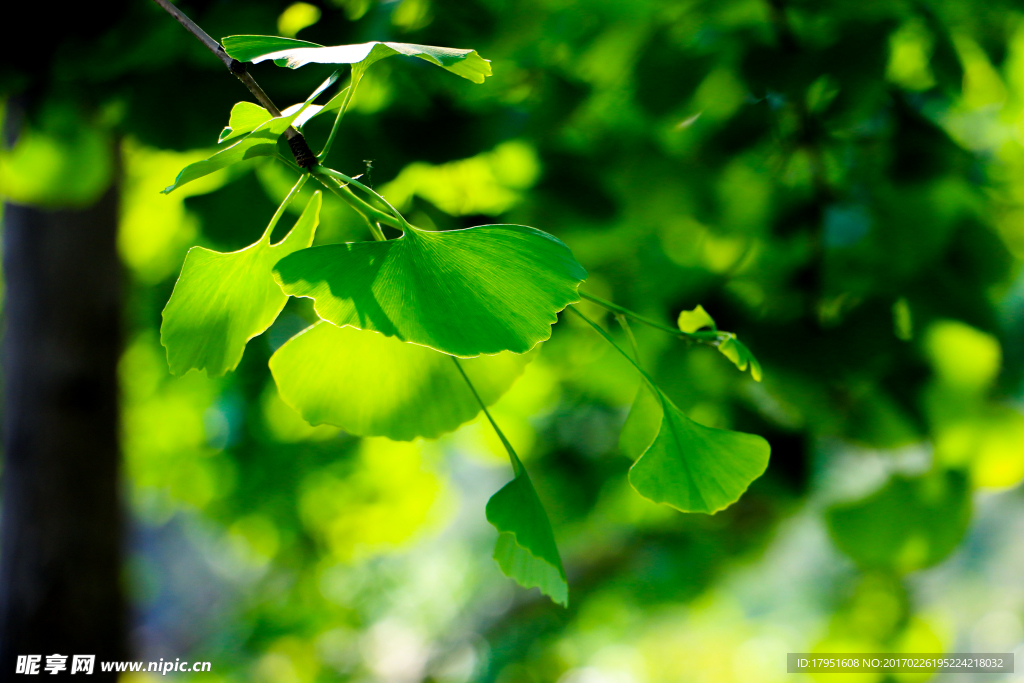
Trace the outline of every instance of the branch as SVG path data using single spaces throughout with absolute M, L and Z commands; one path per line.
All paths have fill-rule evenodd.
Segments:
M 248 89 L 262 106 L 274 117 L 281 117 L 282 113 L 246 70 L 245 65 L 229 56 L 224 50 L 222 46 L 177 8 L 167 0 L 153 0 L 166 11 L 221 60 L 231 73 L 235 75 Z M 299 166 L 305 168 L 316 164 L 317 160 L 302 135 L 294 127 L 289 126 L 284 135 Z

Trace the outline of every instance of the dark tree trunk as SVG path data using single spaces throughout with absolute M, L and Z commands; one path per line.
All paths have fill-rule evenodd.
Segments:
M 121 271 L 116 249 L 118 199 L 115 185 L 94 205 L 84 209 L 48 210 L 11 204 L 4 206 L 3 252 L 4 292 L 2 521 L 0 536 L 0 681 L 25 679 L 15 674 L 17 655 L 43 655 L 39 673 L 45 677 L 46 654 L 68 655 L 66 676 L 75 654 L 97 656 L 92 680 L 115 680 L 115 674 L 101 674 L 99 662 L 126 657 L 121 568 L 122 526 L 117 369 L 121 348 Z

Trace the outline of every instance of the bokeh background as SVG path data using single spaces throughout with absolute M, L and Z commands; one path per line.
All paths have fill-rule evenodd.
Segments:
M 312 309 L 295 299 L 267 332 L 250 342 L 238 370 L 222 379 L 169 375 L 158 333 L 161 313 L 190 245 L 231 251 L 255 241 L 292 181 L 287 169 L 259 159 L 161 196 L 180 168 L 210 152 L 234 102 L 250 97 L 213 56 L 154 4 L 140 1 L 125 5 L 94 40 L 63 35 L 31 78 L 12 61 L 0 68 L 4 96 L 33 88 L 34 104 L 0 156 L 0 189 L 7 201 L 47 206 L 87 206 L 114 182 L 122 195 L 118 246 L 128 277 L 125 350 L 120 366 L 126 487 L 131 523 L 125 578 L 132 598 L 131 642 L 140 659 L 209 660 L 214 670 L 195 681 L 607 683 L 812 680 L 785 672 L 786 652 L 1015 652 L 1024 671 L 1024 374 L 1024 4 L 1002 0 L 688 0 L 331 0 L 293 4 L 276 0 L 193 0 L 180 6 L 213 36 L 280 33 L 324 44 L 388 40 L 478 49 L 495 75 L 479 86 L 417 60 L 391 58 L 369 70 L 328 165 L 363 177 L 419 225 L 442 230 L 496 222 L 533 225 L 563 239 L 590 273 L 585 290 L 667 323 L 698 303 L 747 343 L 765 367 L 761 384 L 717 354 L 636 326 L 643 361 L 674 401 L 700 423 L 762 433 L 772 445 L 771 466 L 737 504 L 714 516 L 687 515 L 647 502 L 629 488 L 617 436 L 639 385 L 635 372 L 601 339 L 568 315 L 493 412 L 526 463 L 552 519 L 569 578 L 569 609 L 515 586 L 489 557 L 497 533 L 484 521 L 483 504 L 511 475 L 502 447 L 480 419 L 439 440 L 397 443 L 308 426 L 280 400 L 266 366 L 272 351 L 312 321 Z M 279 106 L 302 100 L 331 70 L 313 65 L 294 72 L 263 63 L 250 70 Z M 354 213 L 327 195 L 317 243 L 369 239 Z M 306 129 L 315 147 L 328 131 L 318 119 Z M 841 680 L 873 683 L 883 676 L 846 674 Z M 584 305 L 623 340 L 613 320 Z

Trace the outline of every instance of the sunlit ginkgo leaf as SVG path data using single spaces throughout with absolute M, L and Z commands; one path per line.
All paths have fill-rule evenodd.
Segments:
M 206 369 L 210 376 L 218 376 L 235 368 L 240 360 L 247 341 L 267 329 L 277 317 L 288 299 L 271 276 L 271 269 L 280 258 L 310 245 L 319 220 L 321 193 L 316 191 L 289 234 L 277 244 L 270 244 L 272 223 L 258 242 L 236 252 L 222 253 L 194 246 L 186 257 L 181 273 L 163 313 L 161 341 L 166 348 L 170 372 L 181 375 L 191 369 Z
M 559 311 L 580 298 L 576 290 L 587 274 L 562 242 L 541 230 L 516 225 L 492 225 L 447 232 L 427 232 L 411 227 L 401 239 L 320 246 L 299 252 L 278 263 L 274 274 L 288 295 L 313 298 L 318 316 L 337 325 L 375 331 L 463 358 L 509 351 L 522 354 L 548 338 Z
M 294 69 L 310 63 L 350 64 L 362 71 L 378 60 L 394 55 L 401 55 L 417 57 L 477 83 L 483 83 L 486 77 L 491 75 L 490 62 L 480 57 L 475 50 L 440 47 L 403 43 L 374 41 L 360 44 L 328 46 L 292 39 L 270 36 L 241 35 L 225 37 L 222 42 L 227 53 L 236 60 L 257 63 L 272 59 L 276 64 Z

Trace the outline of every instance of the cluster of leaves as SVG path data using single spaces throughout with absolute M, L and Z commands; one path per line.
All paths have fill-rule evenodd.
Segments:
M 234 35 L 223 40 L 226 53 L 242 62 L 270 61 L 294 69 L 309 63 L 351 64 L 351 81 L 321 106 L 313 102 L 339 79 L 336 71 L 304 100 L 273 117 L 263 108 L 243 101 L 234 106 L 215 153 L 184 168 L 164 193 L 258 155 L 273 157 L 300 174 L 258 241 L 239 251 L 222 253 L 197 246 L 190 250 L 164 312 L 161 333 L 171 371 L 179 375 L 196 368 L 216 377 L 237 368 L 248 341 L 270 328 L 291 296 L 311 299 L 320 321 L 292 337 L 271 356 L 269 365 L 283 399 L 313 425 L 330 424 L 359 436 L 382 436 L 396 440 L 436 437 L 470 420 L 500 397 L 521 372 L 535 346 L 548 339 L 559 312 L 580 301 L 578 288 L 588 275 L 564 243 L 548 233 L 521 225 L 486 225 L 451 231 L 428 231 L 410 224 L 386 199 L 354 178 L 317 164 L 307 172 L 291 162 L 281 144 L 285 131 L 335 111 L 334 127 L 317 159 L 324 159 L 367 67 L 391 55 L 415 56 L 480 84 L 490 73 L 490 64 L 474 51 L 387 42 L 327 47 L 288 38 Z M 684 512 L 714 513 L 732 504 L 767 467 L 770 447 L 760 436 L 702 426 L 687 417 L 605 330 L 576 309 L 571 308 L 633 363 L 645 382 L 626 427 L 640 443 L 629 481 L 642 496 Z M 519 457 L 496 423 L 490 420 L 510 457 L 514 478 L 487 503 L 486 518 L 500 532 L 494 556 L 507 575 L 565 605 L 568 600 L 567 580 L 548 517 Z M 312 246 L 322 204 L 321 191 L 314 192 L 289 233 L 275 244 L 270 239 L 291 201 L 311 177 L 352 206 L 364 219 L 377 241 Z M 628 316 L 684 339 L 713 346 L 760 381 L 760 364 L 734 334 L 720 331 L 702 307 L 681 314 L 675 330 L 591 296 L 618 316 L 628 334 Z M 399 228 L 401 237 L 386 240 L 381 224 Z M 352 186 L 365 193 L 365 200 L 352 193 Z
M 125 380 L 126 455 L 134 512 L 161 542 L 132 552 L 140 612 L 174 655 L 187 643 L 230 669 L 293 662 L 301 680 L 368 676 L 370 659 L 339 663 L 322 643 L 342 632 L 371 641 L 381 616 L 405 618 L 442 553 L 462 593 L 444 590 L 445 606 L 421 631 L 439 658 L 426 667 L 437 680 L 446 653 L 487 640 L 474 680 L 554 680 L 605 671 L 609 652 L 635 647 L 653 680 L 677 680 L 696 670 L 715 676 L 717 662 L 747 660 L 756 631 L 775 637 L 781 622 L 811 648 L 820 631 L 799 624 L 829 622 L 828 632 L 884 652 L 934 614 L 935 597 L 914 589 L 919 572 L 960 552 L 983 581 L 970 603 L 1021 613 L 980 568 L 1001 544 L 963 542 L 977 494 L 1016 486 L 1024 475 L 1020 397 L 1024 320 L 1019 271 L 1024 254 L 1024 172 L 1017 128 L 1024 108 L 1024 32 L 1014 3 L 932 0 L 912 4 L 743 0 L 684 3 L 530 0 L 337 0 L 298 35 L 325 44 L 370 39 L 476 46 L 497 66 L 483 89 L 419 59 L 385 61 L 364 81 L 329 165 L 357 170 L 371 157 L 377 186 L 417 225 L 449 230 L 490 222 L 542 225 L 568 244 L 590 273 L 585 287 L 662 323 L 703 301 L 723 328 L 740 331 L 766 367 L 762 385 L 728 373 L 713 349 L 668 342 L 646 326 L 635 330 L 645 369 L 674 404 L 701 422 L 765 435 L 772 444 L 771 464 L 737 504 L 716 515 L 674 515 L 638 499 L 627 486 L 628 466 L 656 436 L 665 408 L 646 385 L 616 448 L 614 436 L 636 389 L 636 370 L 570 313 L 492 412 L 515 443 L 554 525 L 574 596 L 565 612 L 520 592 L 510 607 L 494 609 L 491 563 L 450 551 L 478 542 L 475 528 L 454 523 L 436 538 L 421 512 L 474 496 L 485 469 L 460 446 L 486 440 L 472 423 L 446 443 L 454 454 L 434 477 L 433 445 L 348 438 L 329 426 L 307 427 L 278 397 L 266 362 L 286 339 L 313 321 L 308 300 L 294 299 L 229 377 L 168 379 L 152 337 L 185 251 L 192 243 L 227 252 L 250 244 L 291 185 L 266 140 L 260 158 L 157 197 L 177 169 L 200 158 L 236 98 L 220 65 L 152 3 L 133 3 L 104 39 L 84 40 L 79 21 L 46 26 L 53 51 L 15 50 L 0 74 L 0 90 L 19 60 L 54 70 L 47 103 L 13 150 L 0 150 L 0 193 L 17 201 L 88 205 L 117 177 L 110 130 L 125 140 L 121 248 L 132 281 Z M 295 385 L 343 371 L 354 390 L 310 403 L 339 425 L 346 397 L 373 413 L 350 424 L 353 433 L 385 433 L 376 419 L 400 392 L 406 435 L 441 433 L 480 409 L 454 367 L 442 376 L 440 391 L 460 398 L 435 411 L 433 372 L 381 374 L 339 356 Z M 221 540 L 255 550 L 264 574 L 253 584 L 232 582 L 243 610 L 230 628 L 183 611 L 207 585 L 178 570 L 191 556 L 169 541 L 195 519 Z M 274 32 L 279 2 L 182 3 L 213 34 Z M 460 362 L 488 405 L 531 355 L 500 354 Z M 525 152 L 533 167 L 499 202 L 484 193 L 495 178 L 465 178 L 467 168 L 490 171 L 511 145 Z M 301 103 L 323 76 L 262 64 L 252 69 L 276 99 Z M 337 195 L 324 191 L 318 241 L 352 241 L 366 228 Z M 664 658 L 667 635 L 704 638 L 715 661 Z M 824 524 L 835 549 L 793 542 L 793 514 Z M 753 609 L 734 583 L 737 565 L 754 564 L 761 587 Z M 248 102 L 232 111 L 239 133 L 225 148 L 271 117 Z M 298 121 L 311 139 L 324 139 L 333 115 Z M 879 474 L 879 465 L 890 473 L 836 501 L 834 487 Z M 770 564 L 781 557 L 791 581 L 775 592 Z M 709 625 L 698 614 L 725 601 L 731 616 Z M 322 322 L 288 347 L 314 334 L 363 334 Z M 202 637 L 211 631 L 252 633 L 244 642 Z M 294 220 L 316 185 L 312 180 L 293 200 Z M 985 498 L 984 515 L 1010 500 L 1012 494 Z M 455 364 L 430 349 L 371 335 L 434 354 L 437 368 Z M 787 604 L 785 612 L 763 611 L 773 596 Z M 423 192 L 428 181 L 444 176 L 449 187 Z M 324 104 L 336 115 L 345 97 Z M 625 331 L 608 330 L 625 347 Z M 957 574 L 956 558 L 940 574 Z

